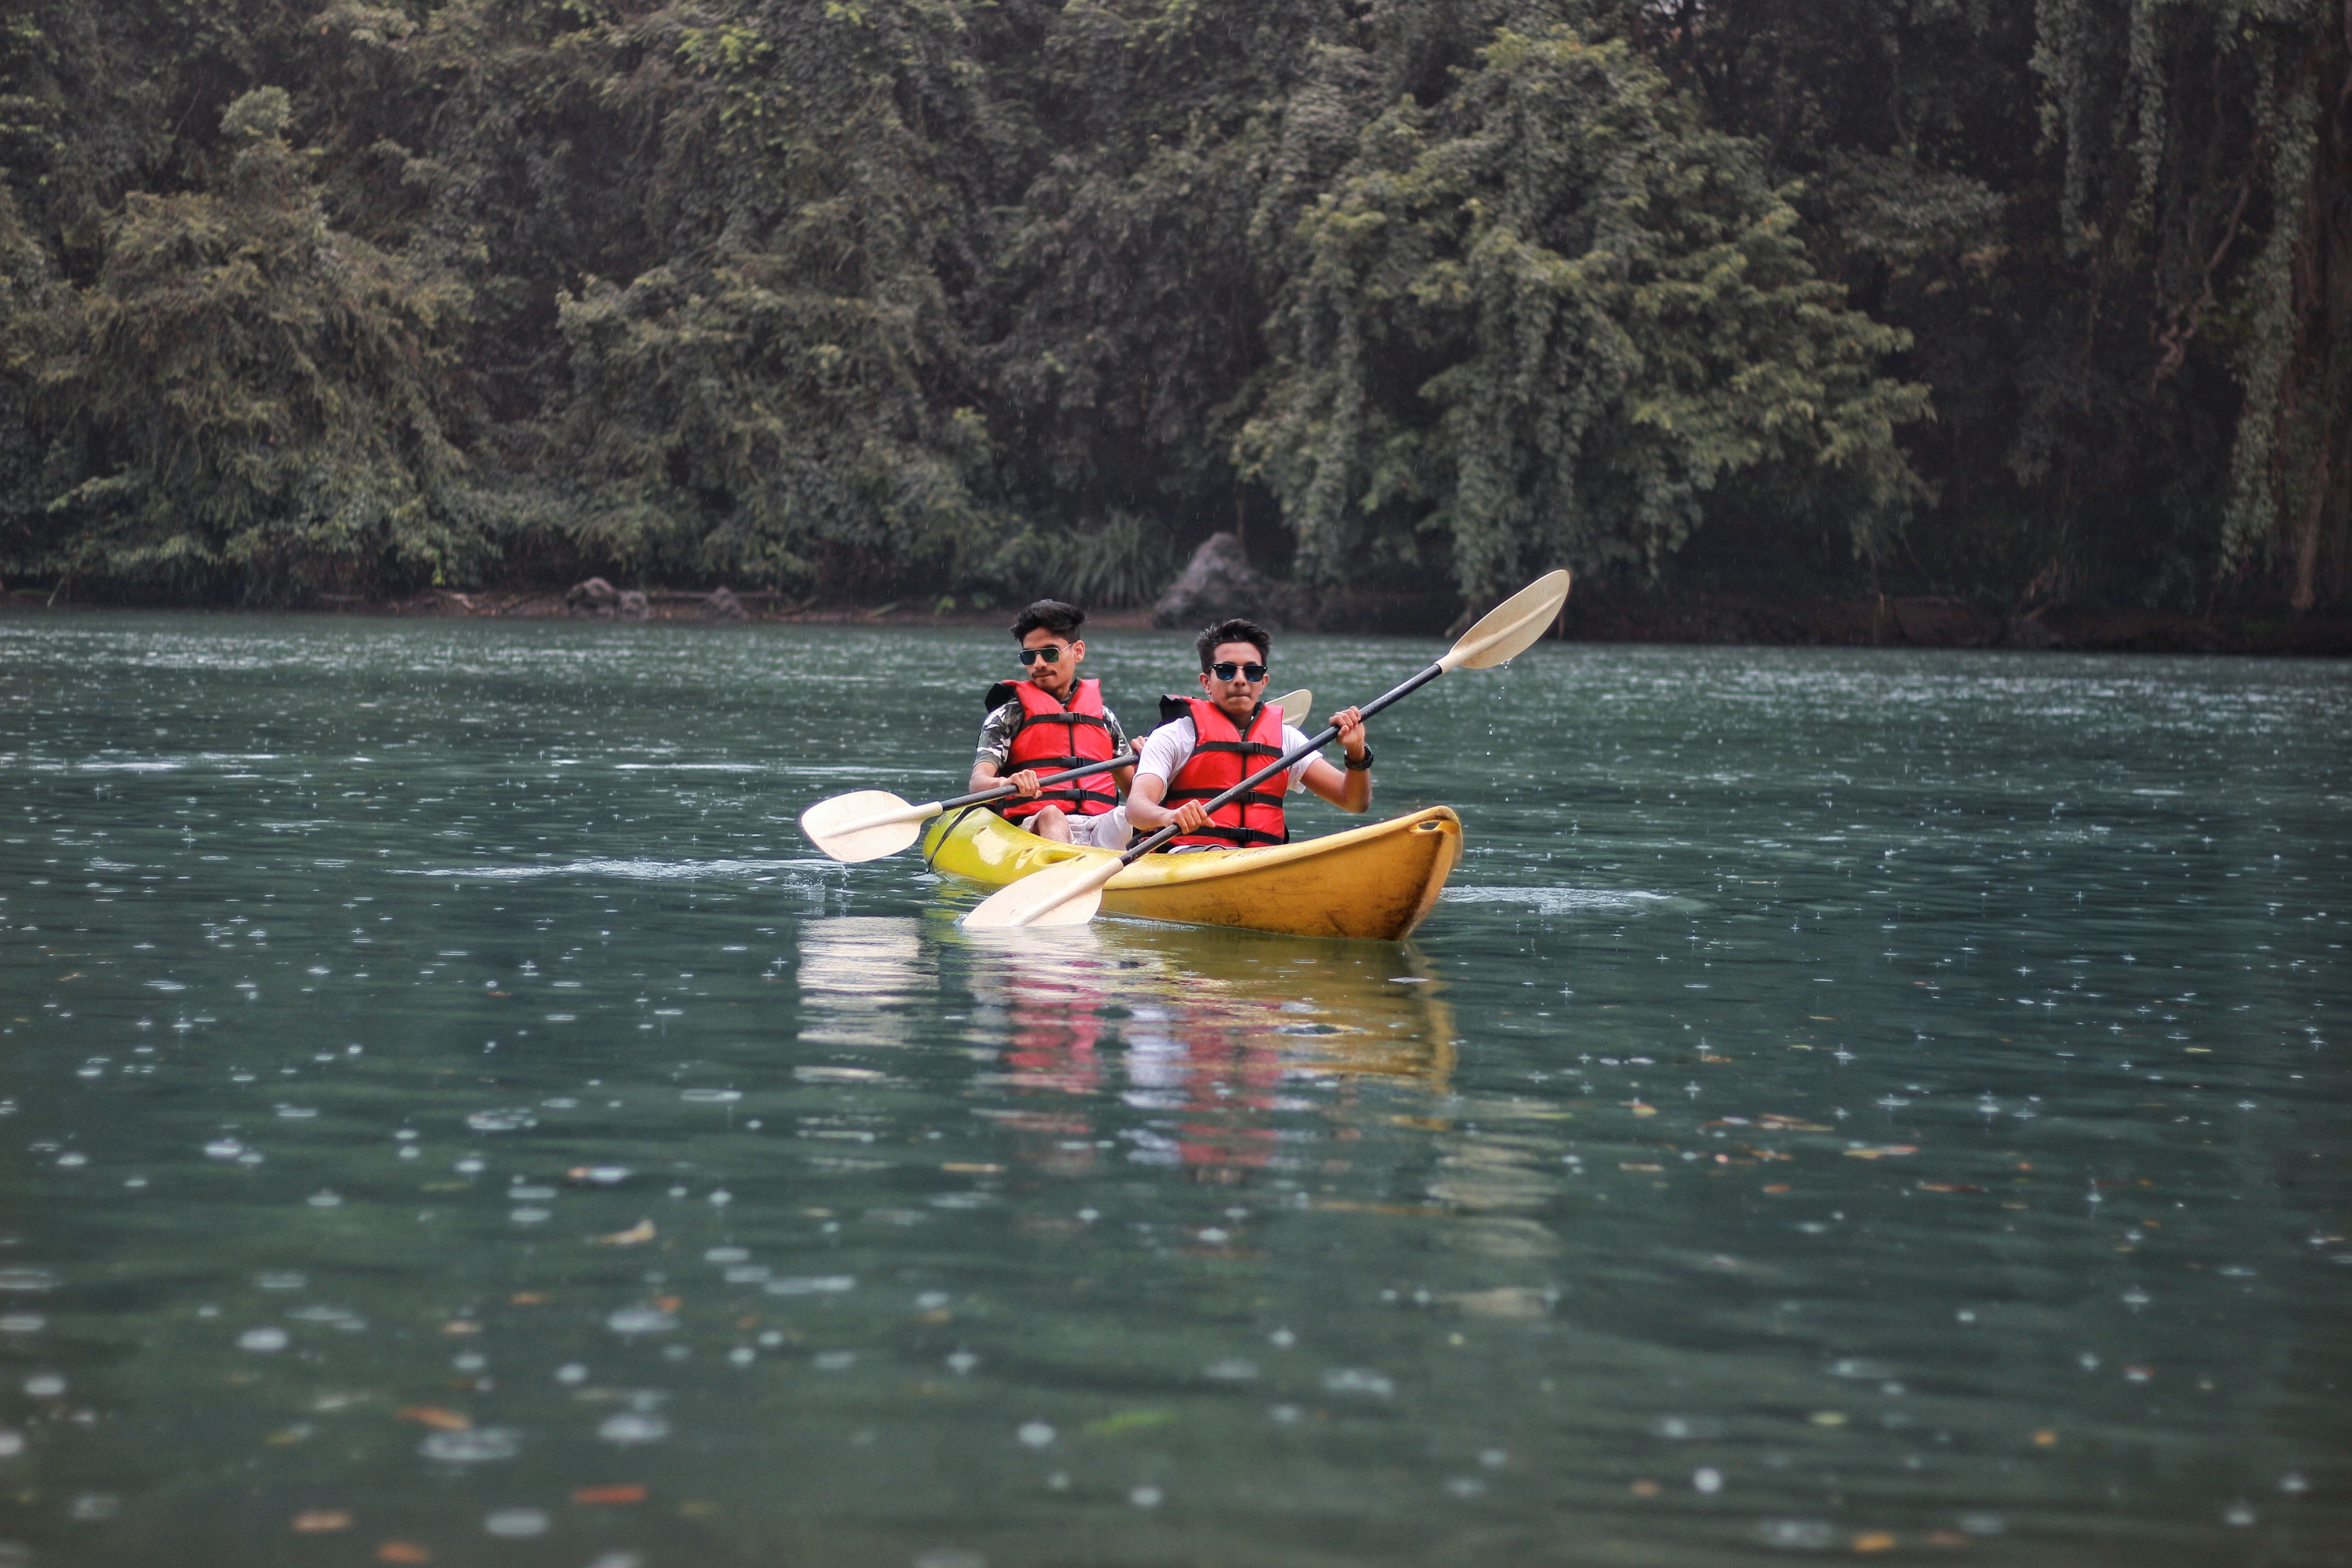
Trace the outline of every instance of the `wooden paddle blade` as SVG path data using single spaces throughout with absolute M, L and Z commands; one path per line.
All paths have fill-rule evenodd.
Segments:
M 830 798 L 807 807 L 799 820 L 803 834 L 823 852 L 839 862 L 858 863 L 894 854 L 912 845 L 920 835 L 923 815 L 897 795 L 884 791 L 857 791 Z M 874 821 L 900 814 L 900 820 Z
M 1281 722 L 1302 728 L 1310 721 L 1313 694 L 1310 689 L 1300 689 L 1270 700 L 1266 706 L 1280 710 L 1282 716 Z
M 968 930 L 982 931 L 1079 926 L 1089 922 L 1100 907 L 1102 887 L 1125 868 L 1116 856 L 1071 860 L 1043 869 L 1003 888 L 962 916 L 960 923 Z
M 1444 668 L 1488 668 L 1507 661 L 1534 644 L 1558 617 L 1570 591 L 1571 577 L 1567 570 L 1557 570 L 1539 578 L 1489 612 L 1459 638 L 1439 662 Z

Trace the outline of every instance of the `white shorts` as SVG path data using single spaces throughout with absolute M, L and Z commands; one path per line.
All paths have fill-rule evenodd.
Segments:
M 1114 850 L 1124 850 L 1130 841 L 1132 831 L 1125 806 L 1121 805 L 1106 813 L 1086 816 L 1066 816 L 1074 844 Z

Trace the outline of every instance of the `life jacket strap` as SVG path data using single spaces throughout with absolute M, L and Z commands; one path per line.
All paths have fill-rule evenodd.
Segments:
M 1055 788 L 1043 791 L 1035 796 L 1013 797 L 999 805 L 999 813 L 1011 821 L 1034 814 L 1046 805 L 1084 807 L 1091 804 L 1098 805 L 1102 811 L 1108 811 L 1118 805 L 1118 796 L 1113 793 L 1066 788 Z M 1079 815 L 1096 815 L 1099 813 L 1082 810 Z
M 1160 847 L 1159 852 L 1183 846 L 1202 844 L 1212 839 L 1238 847 L 1276 846 L 1288 842 L 1287 833 L 1276 835 L 1255 828 L 1213 825 L 1195 834 L 1181 835 Z
M 1168 790 L 1162 796 L 1163 804 L 1191 799 L 1213 799 L 1225 792 L 1220 789 L 1202 787 L 1186 787 Z M 1280 808 L 1285 803 L 1281 794 L 1254 789 L 1234 797 L 1234 803 Z
M 1058 772 L 1102 761 L 1074 755 L 1042 755 L 1019 760 L 1012 771 L 1034 770 L 1042 773 Z

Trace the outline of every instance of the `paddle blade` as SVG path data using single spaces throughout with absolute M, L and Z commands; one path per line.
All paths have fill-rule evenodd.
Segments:
M 822 852 L 840 862 L 858 863 L 894 854 L 912 845 L 920 835 L 923 814 L 892 792 L 857 791 L 830 798 L 807 807 L 799 820 L 803 832 Z
M 1571 574 L 1564 569 L 1545 574 L 1488 613 L 1461 637 L 1438 662 L 1445 668 L 1488 668 L 1505 662 L 1531 647 L 1557 618 L 1570 589 Z
M 1102 887 L 1124 868 L 1117 857 L 1106 856 L 1099 858 L 1076 859 L 1047 868 L 1004 887 L 966 913 L 960 922 L 967 930 L 982 931 L 1076 926 L 1087 924 L 1100 907 Z
M 1270 700 L 1266 705 L 1281 710 L 1281 722 L 1302 728 L 1309 721 L 1313 700 L 1312 689 L 1301 689 Z

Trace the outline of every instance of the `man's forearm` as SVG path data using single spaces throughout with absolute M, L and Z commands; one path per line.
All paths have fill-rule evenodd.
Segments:
M 1154 775 L 1139 774 L 1135 779 L 1127 797 L 1127 809 L 1130 826 L 1139 833 L 1150 833 L 1175 820 L 1175 814 L 1161 804 L 1160 797 L 1166 789 L 1166 782 Z

